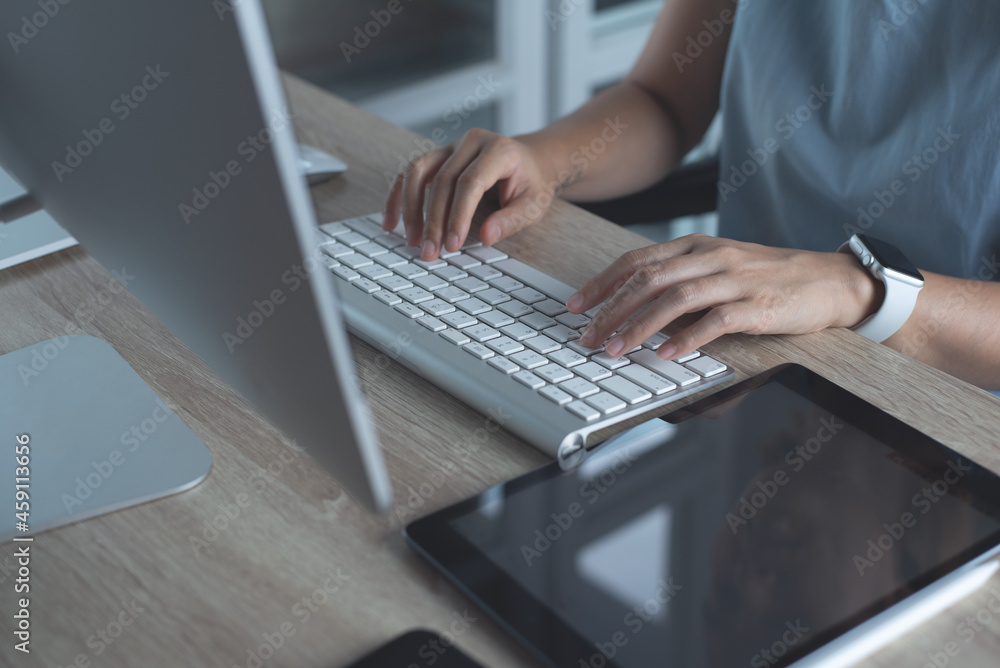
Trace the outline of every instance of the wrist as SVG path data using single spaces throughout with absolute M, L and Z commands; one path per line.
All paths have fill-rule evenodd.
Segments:
M 840 278 L 843 298 L 836 326 L 853 328 L 878 311 L 885 299 L 885 285 L 865 268 L 848 248 L 844 251 L 832 253 L 833 259 L 839 269 L 837 274 Z
M 524 145 L 531 154 L 545 189 L 555 196 L 560 196 L 566 188 L 578 181 L 583 173 L 583 169 L 573 165 L 569 158 L 571 151 L 561 145 L 558 136 L 553 136 L 546 128 L 536 132 L 513 137 Z

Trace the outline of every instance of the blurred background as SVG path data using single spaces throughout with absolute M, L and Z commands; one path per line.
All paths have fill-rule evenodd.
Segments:
M 389 0 L 264 0 L 280 66 L 382 117 L 443 144 L 457 139 L 474 126 L 509 135 L 533 131 L 564 115 L 626 75 L 645 43 L 663 0 L 398 0 L 390 13 Z M 715 213 L 635 225 L 629 228 L 657 242 L 694 232 L 715 233 Z M 703 141 L 687 158 L 697 160 L 716 151 L 719 139 L 716 123 Z

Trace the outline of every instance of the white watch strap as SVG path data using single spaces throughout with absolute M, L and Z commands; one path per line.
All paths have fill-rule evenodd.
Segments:
M 903 326 L 913 312 L 921 286 L 912 285 L 886 275 L 882 267 L 874 263 L 866 266 L 863 259 L 858 256 L 848 240 L 838 250 L 850 249 L 866 269 L 882 282 L 885 287 L 885 296 L 879 309 L 873 314 L 851 329 L 869 339 L 879 343 L 889 338 Z

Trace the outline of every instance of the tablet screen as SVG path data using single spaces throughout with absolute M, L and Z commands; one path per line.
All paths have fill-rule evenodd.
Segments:
M 475 591 L 477 578 L 512 581 L 550 613 L 536 618 L 554 626 L 553 618 L 585 640 L 585 651 L 559 658 L 560 665 L 642 667 L 651 665 L 768 667 L 786 665 L 888 607 L 997 543 L 999 527 L 997 508 L 976 490 L 997 489 L 993 475 L 848 394 L 814 375 L 788 372 L 791 382 L 770 382 L 676 425 L 661 420 L 647 424 L 570 473 L 551 468 L 487 492 L 446 519 L 446 524 L 491 564 L 485 568 L 468 559 L 466 583 Z M 486 601 L 503 609 L 500 616 L 537 615 L 523 598 L 511 594 L 507 602 Z

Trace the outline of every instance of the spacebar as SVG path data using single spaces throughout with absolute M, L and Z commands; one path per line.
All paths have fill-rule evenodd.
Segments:
M 533 288 L 564 304 L 575 291 L 575 289 L 528 265 L 516 259 L 506 259 L 490 265 Z

